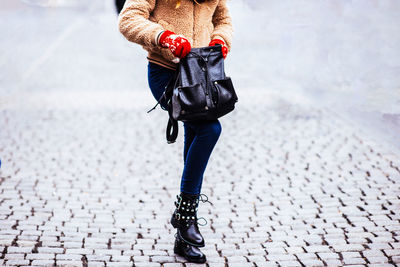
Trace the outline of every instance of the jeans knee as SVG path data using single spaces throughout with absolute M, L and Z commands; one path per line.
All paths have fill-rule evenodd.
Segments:
M 190 122 L 186 122 L 184 123 L 184 127 L 188 127 L 189 129 L 193 129 L 193 132 L 194 130 L 196 136 L 201 139 L 208 139 L 211 141 L 217 141 L 222 131 L 222 127 L 219 121 L 217 120 L 215 121 L 210 121 Z
M 217 119 L 217 121 L 210 123 L 209 128 L 208 130 L 210 134 L 214 137 L 216 138 L 214 139 L 218 139 L 222 131 L 222 127 L 219 121 Z

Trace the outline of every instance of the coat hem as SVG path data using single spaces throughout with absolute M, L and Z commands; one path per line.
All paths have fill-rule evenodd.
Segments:
M 172 70 L 176 70 L 177 68 L 177 64 L 170 62 L 172 63 L 168 63 L 163 60 L 161 60 L 157 58 L 155 58 L 151 55 L 150 54 L 147 58 L 149 62 L 151 62 L 161 66 Z

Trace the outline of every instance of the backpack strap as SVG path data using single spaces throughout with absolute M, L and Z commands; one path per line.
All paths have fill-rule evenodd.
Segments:
M 168 107 L 169 120 L 168 121 L 166 131 L 166 135 L 167 143 L 170 144 L 174 143 L 176 141 L 178 134 L 178 124 L 177 120 L 174 119 L 172 115 L 172 98 L 173 90 L 179 85 L 180 81 L 180 66 L 178 66 L 178 69 L 175 74 L 166 87 L 165 94 L 164 92 L 167 101 Z
M 167 110 L 169 115 L 169 119 L 167 125 L 166 131 L 166 135 L 167 143 L 170 144 L 175 142 L 177 138 L 178 134 L 178 122 L 172 116 L 172 106 L 171 100 L 174 88 L 176 88 L 178 84 L 180 81 L 180 72 L 179 67 L 178 65 L 178 69 L 168 82 L 163 93 L 159 99 L 154 107 L 147 111 L 147 113 L 149 113 L 155 109 L 161 103 L 164 98 L 168 106 Z M 162 105 L 161 107 L 165 110 L 165 109 Z
M 147 111 L 147 113 L 149 113 L 154 110 L 155 110 L 158 105 L 159 105 L 163 98 L 167 99 L 166 98 L 165 91 L 164 92 L 159 99 L 154 107 Z M 164 109 L 162 106 L 160 107 L 163 109 Z
M 178 124 L 177 120 L 174 120 L 174 119 L 170 117 L 168 121 L 166 131 L 166 135 L 167 143 L 170 144 L 174 143 L 176 141 L 178 134 Z

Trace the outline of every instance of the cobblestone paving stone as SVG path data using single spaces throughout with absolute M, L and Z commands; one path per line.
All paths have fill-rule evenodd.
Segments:
M 83 93 L 75 98 L 62 93 L 44 96 L 33 92 L 27 105 L 14 99 L 6 101 L 0 113 L 0 151 L 2 162 L 0 177 L 0 265 L 39 266 L 196 266 L 175 255 L 172 250 L 174 230 L 169 223 L 182 169 L 182 127 L 177 144 L 167 145 L 164 138 L 166 115 L 161 109 L 148 114 L 144 111 L 154 103 L 149 94 L 144 97 L 134 92 L 122 94 L 115 92 L 97 99 Z M 400 157 L 371 139 L 349 122 L 332 112 L 264 93 L 242 90 L 236 111 L 222 119 L 223 132 L 209 164 L 203 185 L 203 193 L 207 194 L 212 204 L 201 204 L 198 215 L 207 218 L 208 224 L 201 228 L 206 240 L 204 251 L 208 258 L 207 266 L 391 266 L 400 265 Z

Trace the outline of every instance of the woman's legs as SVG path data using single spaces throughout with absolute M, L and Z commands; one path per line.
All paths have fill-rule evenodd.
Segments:
M 181 192 L 194 195 L 200 194 L 204 174 L 209 158 L 221 132 L 221 125 L 217 119 L 213 121 L 185 122 L 184 125 L 184 137 L 185 137 L 183 154 L 184 160 L 184 168 L 181 180 Z M 152 93 L 157 101 L 163 93 L 168 82 L 174 75 L 175 71 L 158 65 L 153 63 L 149 63 L 148 68 L 148 82 Z M 161 101 L 161 105 L 166 108 L 165 102 Z
M 185 162 L 181 182 L 181 193 L 178 197 L 175 203 L 176 209 L 171 219 L 171 224 L 178 229 L 177 236 L 192 246 L 201 247 L 205 245 L 204 239 L 199 230 L 197 220 L 197 211 L 204 172 L 206 168 L 209 158 L 221 132 L 221 126 L 218 120 L 212 121 L 184 122 L 185 132 L 184 161 Z
M 221 133 L 221 123 L 217 120 L 212 121 L 190 122 L 184 122 L 185 134 L 184 163 L 185 163 L 181 181 L 181 192 L 188 194 L 200 194 L 203 179 L 203 175 L 212 151 Z
M 180 255 L 192 262 L 206 262 L 206 257 L 197 247 L 204 247 L 204 240 L 198 228 L 197 219 L 197 208 L 203 179 L 203 175 L 212 151 L 218 139 L 221 132 L 221 126 L 218 120 L 213 121 L 189 122 L 184 122 L 185 138 L 183 155 L 184 159 L 184 168 L 181 183 L 181 194 L 177 196 L 177 200 L 175 203 L 176 208 L 170 222 L 177 230 L 177 235 L 174 249 L 175 253 Z M 148 78 L 149 86 L 154 97 L 159 100 L 163 93 L 168 82 L 176 72 L 149 62 L 148 69 Z M 161 101 L 161 105 L 165 108 L 167 108 L 165 101 Z

